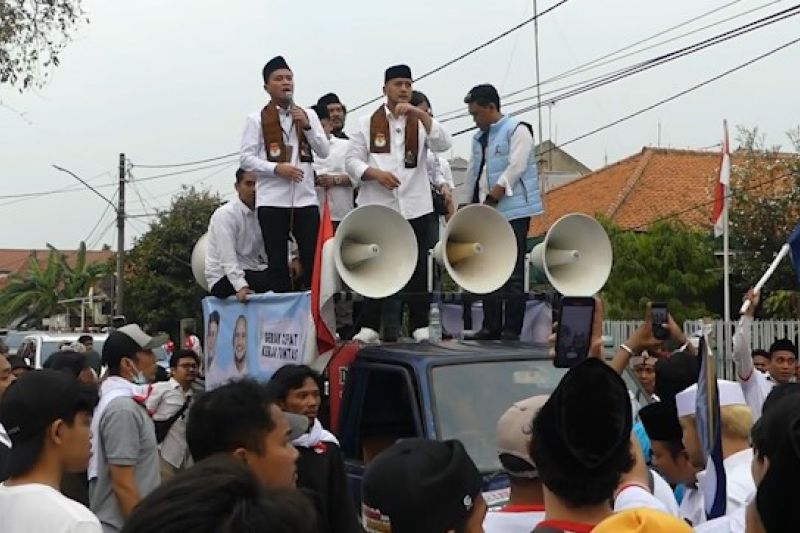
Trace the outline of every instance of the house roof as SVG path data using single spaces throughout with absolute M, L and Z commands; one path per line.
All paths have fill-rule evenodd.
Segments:
M 43 269 L 46 266 L 50 250 L 48 249 L 29 250 L 25 249 L 0 249 L 0 277 L 4 277 L 24 271 L 27 267 L 29 256 L 34 255 Z M 108 250 L 91 251 L 87 249 L 86 256 L 86 262 L 89 264 L 108 261 L 112 257 L 112 252 Z M 78 251 L 72 250 L 58 250 L 67 257 L 68 264 L 74 265 Z
M 719 152 L 713 152 L 645 147 L 638 153 L 547 192 L 544 198 L 545 212 L 541 215 L 533 217 L 529 234 L 535 236 L 544 234 L 552 223 L 562 216 L 574 212 L 581 212 L 592 216 L 603 215 L 623 229 L 644 229 L 656 220 L 672 216 L 691 227 L 710 230 L 714 189 L 718 177 L 720 158 Z M 734 153 L 731 160 L 734 165 L 741 156 Z

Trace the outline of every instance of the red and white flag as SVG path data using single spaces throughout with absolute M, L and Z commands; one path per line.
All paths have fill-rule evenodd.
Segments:
M 311 311 L 316 333 L 318 355 L 321 355 L 333 349 L 336 345 L 335 332 L 335 308 L 334 295 L 339 289 L 339 279 L 336 272 L 333 256 L 334 233 L 327 196 L 323 204 L 317 239 L 311 291 Z
M 711 219 L 714 225 L 714 236 L 718 237 L 724 233 L 724 214 L 728 207 L 728 200 L 727 196 L 730 183 L 730 171 L 731 167 L 729 139 L 728 135 L 727 120 L 723 121 L 724 134 L 722 144 L 719 177 L 715 190 L 714 205 Z

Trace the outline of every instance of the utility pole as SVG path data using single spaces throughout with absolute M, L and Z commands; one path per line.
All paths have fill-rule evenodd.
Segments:
M 537 0 L 533 0 L 534 22 L 535 60 L 536 83 L 537 93 L 538 128 L 538 143 L 540 147 L 543 141 L 542 112 L 541 101 L 539 47 L 538 38 L 538 13 Z M 547 189 L 547 177 L 542 174 L 543 179 L 541 185 L 542 198 L 544 197 L 544 193 Z M 540 154 L 536 154 L 538 162 Z M 552 154 L 547 157 L 549 158 Z
M 123 315 L 124 291 L 124 256 L 125 252 L 124 248 L 125 244 L 125 185 L 126 161 L 124 153 L 120 153 L 119 158 L 118 202 L 117 209 L 117 245 L 116 284 L 115 305 L 116 315 Z

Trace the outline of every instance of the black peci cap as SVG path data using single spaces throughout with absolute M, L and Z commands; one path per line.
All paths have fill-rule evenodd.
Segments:
M 362 504 L 363 527 L 367 532 L 416 533 L 423 531 L 446 531 L 450 529 L 459 530 L 466 521 L 481 491 L 482 477 L 461 443 L 455 440 L 439 441 L 420 439 L 409 439 L 400 441 L 377 456 L 366 469 L 362 486 L 363 493 Z
M 654 441 L 671 442 L 681 443 L 682 439 L 682 430 L 678 420 L 677 409 L 674 401 L 664 401 L 660 402 L 655 402 L 640 409 L 639 416 L 646 432 L 649 438 Z
M 276 56 L 267 62 L 263 68 L 262 73 L 263 79 L 265 83 L 269 81 L 269 76 L 275 71 L 281 69 L 286 69 L 291 70 L 284 58 L 281 56 Z
M 387 68 L 385 72 L 385 82 L 389 81 L 396 78 L 413 79 L 410 68 L 406 65 L 398 65 Z
M 317 106 L 322 107 L 326 107 L 331 104 L 341 104 L 339 97 L 334 93 L 327 93 L 318 99 Z

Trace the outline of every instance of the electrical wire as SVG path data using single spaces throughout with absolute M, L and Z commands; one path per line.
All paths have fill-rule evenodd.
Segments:
M 20 201 L 31 198 L 72 192 L 86 190 L 84 186 L 69 185 L 61 188 L 48 190 L 23 193 L 17 193 L 5 195 L 0 195 L 0 200 L 5 199 L 17 199 Z M 91 177 L 86 180 L 90 182 L 111 174 L 108 170 Z M 116 184 L 102 184 L 94 186 L 97 188 L 103 188 L 114 187 Z M 17 202 L 8 202 L 0 204 L 0 206 L 10 205 Z
M 173 168 L 185 166 L 189 166 L 206 163 L 235 156 L 239 156 L 239 152 L 232 152 L 232 153 L 210 158 L 190 162 L 167 164 L 138 164 L 131 162 L 131 167 L 155 169 L 160 169 Z
M 439 72 L 444 69 L 458 62 L 514 32 L 520 29 L 541 17 L 551 12 L 569 0 L 562 0 L 541 12 L 527 19 L 513 27 L 482 43 L 454 58 L 431 70 L 426 72 L 412 81 L 416 82 L 419 81 Z M 353 107 L 347 111 L 352 112 L 378 101 L 384 96 L 378 96 Z
M 571 91 L 566 92 L 542 102 L 542 106 L 552 104 L 609 84 L 649 69 L 710 47 L 800 14 L 800 4 L 791 8 L 758 20 L 703 41 L 638 64 L 621 71 L 616 72 L 606 76 L 601 80 L 593 82 Z M 515 116 L 537 109 L 538 103 L 518 109 L 508 113 Z M 455 136 L 475 129 L 475 126 L 456 132 Z M 453 117 L 441 121 L 444 122 L 462 117 Z M 533 99 L 533 97 L 514 102 L 515 103 Z
M 234 163 L 233 161 L 225 161 L 222 162 L 190 169 L 178 171 L 162 174 L 140 178 L 136 178 L 140 182 L 145 182 L 160 179 L 177 175 L 180 175 L 206 169 L 215 168 L 222 166 L 228 166 Z

